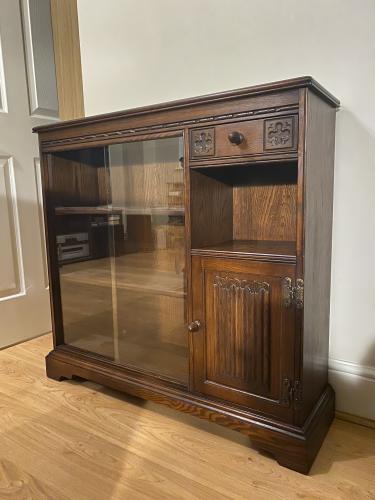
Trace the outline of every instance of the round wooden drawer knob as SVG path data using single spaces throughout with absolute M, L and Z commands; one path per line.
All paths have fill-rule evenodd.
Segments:
M 244 138 L 243 134 L 237 131 L 235 131 L 228 134 L 228 138 L 231 143 L 237 145 L 241 144 L 244 140 Z

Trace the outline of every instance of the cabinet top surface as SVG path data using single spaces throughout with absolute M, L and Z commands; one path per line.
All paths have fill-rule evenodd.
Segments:
M 338 108 L 341 102 L 310 76 L 301 77 L 237 89 L 200 96 L 140 107 L 131 109 L 66 121 L 40 126 L 33 129 L 34 132 L 42 132 L 51 130 L 67 128 L 83 124 L 94 124 L 113 119 L 125 118 L 171 110 L 176 110 L 199 105 L 212 104 L 259 95 L 264 95 L 269 93 L 302 88 L 309 88 L 332 106 Z

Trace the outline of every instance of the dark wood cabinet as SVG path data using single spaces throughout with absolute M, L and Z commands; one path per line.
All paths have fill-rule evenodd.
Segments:
M 307 474 L 334 416 L 334 394 L 328 383 L 328 346 L 335 113 L 340 103 L 311 77 L 295 79 L 37 128 L 40 144 L 55 349 L 46 357 L 47 375 L 57 380 L 80 377 L 205 418 L 247 434 L 256 446 L 272 453 L 280 464 Z

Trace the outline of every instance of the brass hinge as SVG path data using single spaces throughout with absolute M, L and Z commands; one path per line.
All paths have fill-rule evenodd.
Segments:
M 284 307 L 289 308 L 293 303 L 297 309 L 302 309 L 304 304 L 304 283 L 303 279 L 297 279 L 294 286 L 290 277 L 285 277 L 282 281 L 282 298 Z
M 292 384 L 289 378 L 285 377 L 282 382 L 282 387 L 281 394 L 280 403 L 282 406 L 289 407 L 291 402 L 291 392 Z
M 282 383 L 282 388 L 280 402 L 281 406 L 290 407 L 293 402 L 294 409 L 300 409 L 302 405 L 302 384 L 300 380 L 297 380 L 293 383 L 289 378 L 285 377 Z
M 302 383 L 299 379 L 294 382 L 293 391 L 293 396 L 294 408 L 299 410 L 302 406 L 303 398 Z

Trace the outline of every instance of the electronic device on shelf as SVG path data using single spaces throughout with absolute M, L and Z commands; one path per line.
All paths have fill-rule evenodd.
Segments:
M 88 233 L 84 232 L 85 233 L 79 233 L 59 235 L 56 237 L 58 254 L 58 258 L 59 262 L 67 262 L 72 260 L 88 258 L 90 255 L 90 251 L 89 238 Z

